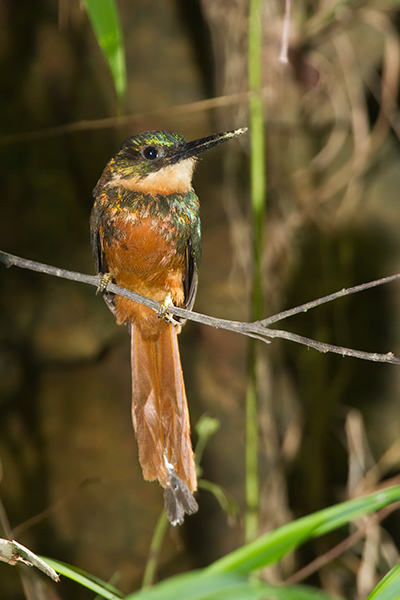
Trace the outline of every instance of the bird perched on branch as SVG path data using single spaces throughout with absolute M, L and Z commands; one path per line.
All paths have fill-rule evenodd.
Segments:
M 201 253 L 201 231 L 199 213 L 199 201 L 192 187 L 192 178 L 197 156 L 204 151 L 243 133 L 246 129 L 238 129 L 187 142 L 181 135 L 162 131 L 150 131 L 127 139 L 106 166 L 93 192 L 95 199 L 90 222 L 92 248 L 97 272 L 102 275 L 104 297 L 118 324 L 127 323 L 131 336 L 132 399 L 132 415 L 143 475 L 146 480 L 158 480 L 164 489 L 164 499 L 168 517 L 172 524 L 182 524 L 185 514 L 192 514 L 199 508 L 193 494 L 197 487 L 196 470 L 190 436 L 190 423 L 177 337 L 183 323 L 167 315 L 168 304 L 192 310 L 196 294 Z M 160 313 L 124 297 L 107 292 L 108 281 L 162 303 Z

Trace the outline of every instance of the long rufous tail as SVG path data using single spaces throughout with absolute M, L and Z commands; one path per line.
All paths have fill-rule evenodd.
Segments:
M 170 322 L 156 339 L 144 339 L 135 324 L 131 324 L 132 405 L 132 416 L 139 449 L 139 458 L 142 468 L 144 479 L 149 480 L 157 479 L 164 488 L 164 499 L 169 520 L 174 524 L 183 523 L 184 513 L 191 514 L 199 509 L 192 494 L 197 488 L 197 482 L 193 450 L 191 445 L 189 416 L 177 338 L 178 328 Z

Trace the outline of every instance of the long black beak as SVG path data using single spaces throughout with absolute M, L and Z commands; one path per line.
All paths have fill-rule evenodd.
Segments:
M 171 164 L 193 157 L 213 147 L 238 136 L 246 132 L 248 128 L 242 128 L 233 130 L 216 134 L 189 142 L 183 145 L 181 149 L 167 161 Z

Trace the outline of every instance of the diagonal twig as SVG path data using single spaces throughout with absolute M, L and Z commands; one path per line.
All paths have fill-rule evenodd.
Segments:
M 293 316 L 302 312 L 304 313 L 311 309 L 336 299 L 388 283 L 400 278 L 400 274 L 394 274 L 396 275 L 389 276 L 348 288 L 344 288 L 339 291 L 314 300 L 276 314 L 263 320 L 262 323 L 267 326 L 291 316 Z
M 300 313 L 343 296 L 358 292 L 400 278 L 400 274 L 391 276 L 342 290 L 286 311 L 279 313 L 261 321 L 248 323 L 217 318 L 173 306 L 167 308 L 167 313 L 219 329 L 223 329 L 258 339 L 268 344 L 275 338 L 284 339 L 313 348 L 323 353 L 329 352 L 375 362 L 380 362 L 394 364 L 400 364 L 400 359 L 391 352 L 384 354 L 366 352 L 321 342 L 283 330 L 269 329 L 268 326 L 290 316 Z M 14 266 L 47 274 L 70 280 L 88 284 L 98 288 L 101 282 L 101 275 L 93 276 L 66 270 L 23 258 L 4 252 L 0 251 L 0 259 L 7 267 Z M 117 294 L 149 307 L 158 312 L 163 308 L 159 302 L 152 300 L 134 292 L 110 283 L 106 291 Z

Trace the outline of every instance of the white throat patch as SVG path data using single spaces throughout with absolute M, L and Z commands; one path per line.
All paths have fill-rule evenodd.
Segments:
M 132 190 L 150 194 L 160 194 L 167 195 L 175 193 L 185 193 L 192 190 L 191 182 L 196 161 L 197 160 L 193 157 L 181 161 L 175 164 L 166 166 L 142 178 L 135 176 L 129 179 L 117 177 L 110 182 L 111 186 L 119 185 Z

